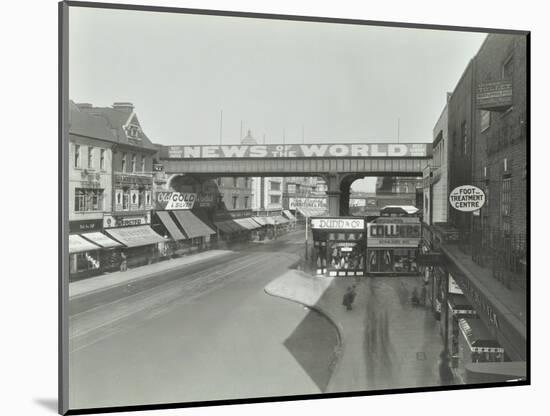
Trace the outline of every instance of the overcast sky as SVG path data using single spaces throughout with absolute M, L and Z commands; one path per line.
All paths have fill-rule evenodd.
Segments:
M 476 33 L 257 19 L 70 7 L 69 65 L 70 98 L 77 102 L 87 102 L 97 106 L 108 106 L 117 101 L 128 101 L 134 104 L 143 129 L 153 142 L 165 144 L 218 144 L 220 135 L 220 118 L 223 110 L 222 144 L 238 143 L 242 124 L 244 136 L 249 128 L 259 143 L 277 143 L 290 143 L 305 143 L 341 142 L 396 142 L 398 134 L 401 142 L 432 142 L 432 129 L 443 108 L 447 91 L 452 91 L 468 62 L 479 48 L 486 34 Z

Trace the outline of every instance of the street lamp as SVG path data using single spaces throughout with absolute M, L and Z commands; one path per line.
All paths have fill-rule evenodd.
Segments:
M 308 259 L 308 237 L 309 231 L 308 226 L 309 220 L 309 216 L 307 215 L 309 212 L 307 209 L 307 202 L 309 197 L 310 191 L 308 188 L 305 199 L 306 211 L 305 210 L 306 215 L 305 234 L 305 258 L 306 262 Z

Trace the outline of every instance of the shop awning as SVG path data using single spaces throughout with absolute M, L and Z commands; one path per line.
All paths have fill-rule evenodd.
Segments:
M 178 210 L 173 212 L 176 218 L 188 237 L 189 238 L 193 238 L 212 235 L 217 233 L 205 224 L 197 217 L 190 211 L 186 210 Z
M 158 217 L 172 238 L 172 239 L 176 241 L 186 239 L 186 237 L 179 229 L 174 221 L 171 217 L 168 211 L 157 211 L 156 213 Z
M 288 210 L 283 210 L 283 214 L 290 220 L 295 221 L 296 219 L 296 217 Z
M 497 341 L 493 339 L 483 324 L 480 319 L 469 318 L 471 319 L 461 318 L 458 322 L 460 329 L 468 344 L 472 352 L 504 352 L 504 350 Z
M 220 231 L 226 234 L 229 234 L 235 232 L 235 228 L 231 225 L 229 221 L 218 221 L 220 222 L 215 222 L 215 225 L 219 230 Z
M 452 311 L 453 315 L 474 315 L 477 313 L 473 307 L 469 302 L 464 295 L 458 294 L 453 294 L 449 293 L 448 297 L 448 305 Z
M 252 217 L 252 220 L 258 223 L 259 225 L 263 226 L 268 224 L 264 218 L 266 217 L 262 217 L 254 216 L 256 217 Z
M 78 235 L 74 234 L 69 236 L 69 253 L 71 254 L 81 252 L 91 251 L 96 250 L 100 250 L 98 249 L 102 248 L 86 240 Z
M 276 223 L 273 217 L 269 216 L 265 216 L 267 217 L 262 217 L 267 225 L 275 225 Z
M 82 234 L 82 238 L 83 237 L 104 248 L 119 247 L 123 245 L 110 238 L 101 232 L 91 232 L 89 233 Z
M 109 229 L 105 230 L 108 234 L 128 247 L 136 247 L 153 244 L 166 241 L 164 238 L 159 235 L 148 225 L 143 225 L 141 226 L 125 227 Z
M 274 220 L 277 225 L 280 224 L 284 224 L 289 222 L 290 221 L 282 216 L 276 216 L 272 218 L 274 219 Z
M 254 230 L 261 227 L 261 226 L 250 218 L 240 218 L 233 220 L 238 224 L 242 226 L 243 226 L 249 230 Z

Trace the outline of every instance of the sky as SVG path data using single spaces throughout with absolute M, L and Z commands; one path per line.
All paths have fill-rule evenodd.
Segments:
M 249 129 L 258 143 L 338 143 L 431 142 L 433 128 L 444 106 L 446 93 L 452 91 L 469 61 L 480 47 L 485 35 L 480 33 L 274 20 L 71 7 L 69 25 L 69 97 L 76 102 L 86 102 L 98 106 L 110 106 L 114 102 L 132 102 L 144 131 L 153 142 L 164 144 L 219 144 L 232 144 L 237 144 Z

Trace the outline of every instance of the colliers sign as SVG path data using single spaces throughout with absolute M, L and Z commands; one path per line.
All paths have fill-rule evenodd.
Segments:
M 424 143 L 418 144 L 314 144 L 248 145 L 222 145 L 200 146 L 164 146 L 163 156 L 170 159 L 219 158 L 298 158 L 321 157 L 428 157 L 429 145 Z
M 311 221 L 311 225 L 312 229 L 328 229 L 351 230 L 364 230 L 364 219 L 336 218 L 313 218 Z
M 485 195 L 483 191 L 475 186 L 471 185 L 463 185 L 452 190 L 449 196 L 449 202 L 454 209 L 464 212 L 471 212 L 479 210 L 485 203 Z

